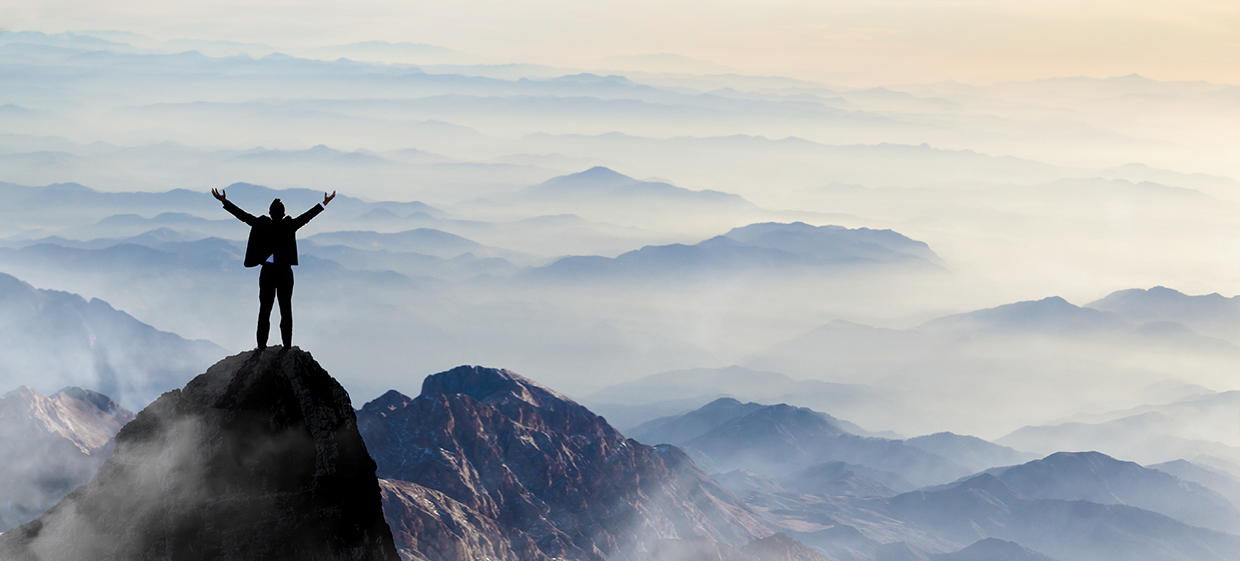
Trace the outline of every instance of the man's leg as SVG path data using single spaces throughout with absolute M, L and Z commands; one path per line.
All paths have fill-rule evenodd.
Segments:
M 280 274 L 279 281 L 276 286 L 276 292 L 280 310 L 281 316 L 280 326 L 283 344 L 286 349 L 291 348 L 292 332 L 292 311 L 291 298 L 293 289 L 294 281 L 293 275 L 291 267 L 284 267 Z
M 262 266 L 259 279 L 259 293 L 260 307 L 257 328 L 257 348 L 261 349 L 266 347 L 270 326 L 270 315 L 276 294 L 276 276 L 269 266 Z

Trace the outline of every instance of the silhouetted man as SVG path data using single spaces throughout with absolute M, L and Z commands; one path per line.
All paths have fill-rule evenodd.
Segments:
M 330 195 L 324 194 L 324 201 L 294 219 L 285 215 L 285 209 L 279 198 L 274 199 L 270 206 L 270 216 L 253 216 L 228 201 L 223 190 L 212 189 L 213 196 L 223 203 L 224 208 L 240 220 L 251 226 L 244 263 L 245 267 L 261 266 L 259 281 L 259 293 L 260 307 L 257 329 L 257 345 L 259 349 L 265 348 L 270 328 L 270 316 L 274 299 L 278 300 L 281 317 L 280 328 L 284 348 L 291 348 L 292 324 L 291 296 L 294 283 L 292 267 L 298 265 L 295 232 L 320 213 L 335 196 L 335 191 Z

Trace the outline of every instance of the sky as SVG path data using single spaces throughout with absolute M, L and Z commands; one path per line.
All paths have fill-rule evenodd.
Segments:
M 1159 80 L 1202 80 L 1227 83 L 1240 82 L 1240 5 L 1207 0 L 1115 0 L 1018 2 L 1003 0 L 692 1 L 606 0 L 593 2 L 468 0 L 445 2 L 370 0 L 347 2 L 321 0 L 207 1 L 116 0 L 104 3 L 81 0 L 9 0 L 0 5 L 0 29 L 53 32 L 101 29 L 132 31 L 159 39 L 184 38 L 264 43 L 285 48 L 331 45 L 370 40 L 432 44 L 498 61 L 580 64 L 606 57 L 663 53 L 680 54 L 753 73 L 776 74 L 857 86 L 950 80 L 979 83 L 1081 75 L 1103 77 L 1136 73 Z

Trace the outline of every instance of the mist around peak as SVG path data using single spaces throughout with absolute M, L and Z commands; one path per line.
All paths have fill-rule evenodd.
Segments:
M 113 436 L 135 416 L 103 394 L 77 387 L 67 387 L 47 397 L 28 386 L 22 386 L 0 397 L 0 445 L 6 452 L 0 463 L 3 496 L 0 500 L 5 506 L 0 512 L 0 531 L 5 532 L 32 520 L 78 486 L 89 481 L 95 471 L 113 452 Z
M 164 394 L 125 425 L 115 437 L 115 451 L 88 483 L 78 488 L 37 519 L 0 536 L 0 549 L 8 559 L 56 558 L 127 559 L 137 557 L 213 558 L 222 555 L 294 556 L 307 559 L 366 558 L 398 560 L 388 527 L 383 523 L 379 488 L 372 461 L 358 432 L 353 410 L 345 390 L 307 353 L 296 348 L 252 352 L 225 358 L 182 388 Z M 126 515 L 112 516 L 115 508 Z

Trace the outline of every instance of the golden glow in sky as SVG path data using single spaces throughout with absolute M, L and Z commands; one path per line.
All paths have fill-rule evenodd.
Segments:
M 103 3 L 84 0 L 9 0 L 0 7 L 0 28 L 49 32 L 105 29 L 137 32 L 158 39 L 186 38 L 265 43 L 277 47 L 317 46 L 371 40 L 404 41 L 437 45 L 498 61 L 576 64 L 609 56 L 674 53 L 748 71 L 862 85 L 953 80 L 975 83 L 1079 75 L 1102 77 L 1137 73 L 1160 80 L 1200 80 L 1240 83 L 1240 5 L 1204 0 L 1009 1 L 1005 0 L 696 1 L 606 0 L 596 2 L 467 0 L 448 2 L 366 0 L 362 1 L 191 1 L 120 0 Z

